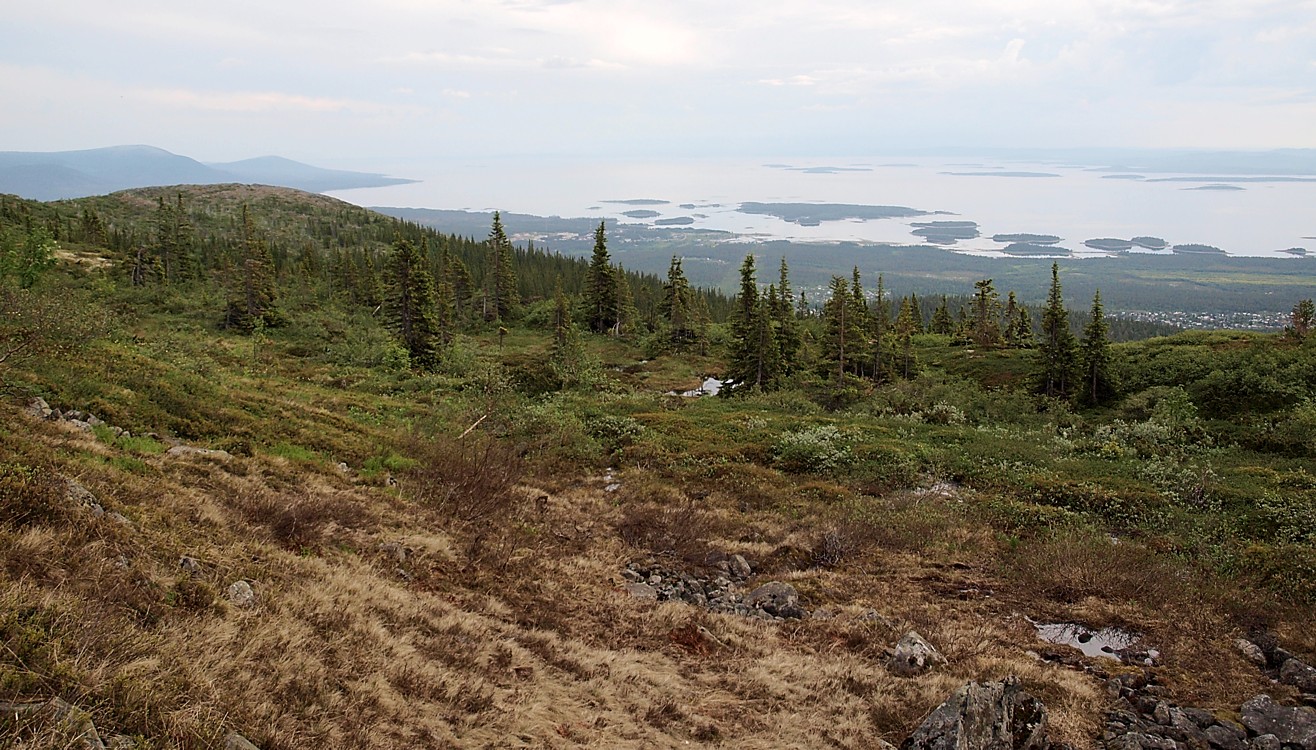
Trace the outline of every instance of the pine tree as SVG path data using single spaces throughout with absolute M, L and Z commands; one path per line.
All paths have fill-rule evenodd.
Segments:
M 753 254 L 748 254 L 740 267 L 741 285 L 731 323 L 730 357 L 728 379 L 737 385 L 765 389 L 774 385 L 779 374 L 780 360 L 771 313 L 767 306 L 766 298 L 758 293 Z M 735 388 L 733 392 L 740 392 L 743 388 Z M 726 389 L 724 393 L 731 393 L 734 389 Z
M 1290 325 L 1286 327 L 1285 331 L 1287 335 L 1300 341 L 1306 339 L 1316 324 L 1316 303 L 1311 299 L 1305 299 L 1300 301 L 1292 308 Z
M 663 288 L 663 295 L 658 307 L 658 313 L 667 323 L 666 342 L 674 351 L 684 351 L 696 345 L 702 337 L 702 325 L 694 299 L 694 293 L 683 273 L 681 261 L 678 257 L 673 256 Z
M 895 343 L 902 378 L 908 379 L 915 373 L 915 360 L 913 352 L 912 337 L 920 327 L 918 322 L 919 316 L 916 311 L 915 302 L 912 296 L 903 299 L 894 329 Z
M 969 335 L 975 345 L 985 347 L 1001 344 L 1000 313 L 999 295 L 994 291 L 992 278 L 975 282 L 975 296 L 969 324 Z
M 438 364 L 440 347 L 444 338 L 444 332 L 438 315 L 435 285 L 424 256 L 410 241 L 399 239 L 394 244 L 390 259 L 386 300 L 389 324 L 408 353 L 412 366 L 421 369 L 432 369 Z
M 284 322 L 277 309 L 277 294 L 274 277 L 273 262 L 267 244 L 257 233 L 245 203 L 242 208 L 242 231 L 237 268 L 232 271 L 228 279 L 228 298 L 224 323 L 226 327 L 236 328 L 245 332 L 251 332 L 259 326 L 276 326 Z
M 618 300 L 617 277 L 612 268 L 606 245 L 605 223 L 601 221 L 595 233 L 594 250 L 586 277 L 584 302 L 588 328 L 595 333 L 606 333 L 614 328 L 618 321 Z
M 511 317 L 518 302 L 517 282 L 512 261 L 512 247 L 501 222 L 500 213 L 495 211 L 488 241 L 489 262 L 487 271 L 486 288 L 490 307 L 486 310 L 486 317 L 495 322 L 507 320 Z
M 1058 274 L 1058 263 L 1053 263 L 1051 285 L 1042 318 L 1042 338 L 1037 350 L 1039 363 L 1038 384 L 1039 391 L 1050 397 L 1064 398 L 1070 394 L 1071 383 L 1077 365 L 1075 338 L 1069 326 L 1068 313 L 1064 306 Z
M 1082 340 L 1079 346 L 1079 363 L 1084 379 L 1084 400 L 1091 405 L 1098 405 L 1108 400 L 1115 392 L 1112 380 L 1112 355 L 1108 336 L 1109 327 L 1106 321 L 1098 290 L 1094 296 L 1089 322 L 1084 328 Z
M 776 303 L 773 307 L 772 314 L 777 326 L 777 338 L 783 370 L 787 372 L 795 371 L 802 340 L 793 304 L 793 297 L 786 258 L 780 260 Z
M 954 334 L 955 323 L 949 310 L 947 298 L 944 294 L 941 303 L 936 309 L 933 316 L 930 328 L 931 332 L 935 334 L 950 336 Z

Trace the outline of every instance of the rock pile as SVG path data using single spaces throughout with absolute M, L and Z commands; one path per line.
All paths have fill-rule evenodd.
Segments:
M 1274 633 L 1264 632 L 1253 632 L 1245 639 L 1240 639 L 1235 645 L 1243 655 L 1259 667 L 1271 678 L 1281 683 L 1295 687 L 1302 693 L 1304 702 L 1311 706 L 1316 706 L 1316 669 L 1279 646 L 1278 638 Z
M 923 722 L 900 746 L 900 750 L 1043 750 L 1051 746 L 1047 738 L 1047 710 L 1040 700 L 1023 690 L 1017 678 L 1009 677 L 1002 681 L 985 683 L 970 682 L 955 691 L 950 698 L 933 711 Z
M 1288 707 L 1275 703 L 1268 695 L 1259 695 L 1243 704 L 1240 710 L 1241 723 L 1220 719 L 1213 713 L 1197 708 L 1178 706 L 1164 699 L 1165 690 L 1148 674 L 1126 673 L 1107 681 L 1106 686 L 1109 695 L 1116 700 L 1113 710 L 1108 714 L 1103 740 L 1106 747 L 1118 750 L 1180 750 L 1184 748 L 1209 748 L 1213 750 L 1316 750 L 1316 711 L 1308 707 Z
M 132 522 L 127 517 L 115 511 L 107 511 L 98 497 L 78 481 L 67 477 L 62 477 L 65 484 L 64 495 L 65 501 L 86 508 L 95 518 L 106 520 L 126 526 L 132 526 Z
M 664 601 L 680 601 L 716 612 L 736 614 L 770 620 L 803 619 L 809 612 L 800 604 L 798 592 L 788 583 L 771 581 L 750 589 L 746 584 L 753 573 L 752 565 L 741 555 L 732 555 L 717 563 L 711 573 L 697 574 L 667 568 L 654 560 L 630 563 L 622 572 L 627 591 L 636 597 Z

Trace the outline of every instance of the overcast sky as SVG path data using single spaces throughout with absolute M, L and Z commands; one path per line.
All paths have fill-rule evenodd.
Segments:
M 665 155 L 865 155 L 914 148 L 1005 146 L 1316 147 L 1316 0 L 719 0 L 507 0 L 240 1 L 47 0 L 8 3 L 0 30 L 0 150 L 61 150 L 143 142 L 212 162 L 274 153 L 327 165 L 379 158 L 528 154 Z

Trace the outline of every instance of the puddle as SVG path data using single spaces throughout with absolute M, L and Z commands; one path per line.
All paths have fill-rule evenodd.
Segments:
M 1139 640 L 1139 635 L 1116 628 L 1106 628 L 1096 631 L 1075 623 L 1039 623 L 1031 620 L 1027 620 L 1036 628 L 1039 638 L 1050 643 L 1069 646 L 1080 650 L 1088 657 L 1103 657 L 1123 662 L 1122 652 L 1129 648 Z
M 705 396 L 717 395 L 723 386 L 725 381 L 712 377 L 705 379 L 699 388 L 682 392 L 670 391 L 666 395 L 679 395 L 683 397 L 693 398 Z

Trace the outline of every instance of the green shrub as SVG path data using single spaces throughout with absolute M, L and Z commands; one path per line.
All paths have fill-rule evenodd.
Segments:
M 822 425 L 782 433 L 776 443 L 773 453 L 776 464 L 785 471 L 795 472 L 831 473 L 849 466 L 854 459 L 848 438 L 833 425 Z

